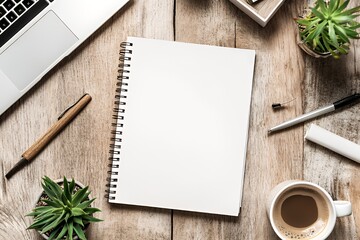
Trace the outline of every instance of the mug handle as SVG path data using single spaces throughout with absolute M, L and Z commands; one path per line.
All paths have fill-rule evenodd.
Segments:
M 352 214 L 352 206 L 350 202 L 348 201 L 334 201 L 334 205 L 336 210 L 336 213 L 337 217 L 341 217 L 348 216 Z

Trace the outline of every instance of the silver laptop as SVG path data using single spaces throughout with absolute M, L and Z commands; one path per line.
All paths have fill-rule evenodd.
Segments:
M 0 115 L 33 86 L 51 69 L 61 60 L 75 49 L 129 0 L 0 0 Z

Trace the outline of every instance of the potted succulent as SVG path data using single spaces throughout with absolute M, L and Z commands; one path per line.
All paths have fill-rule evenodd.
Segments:
M 85 232 L 91 222 L 98 222 L 103 220 L 92 217 L 93 213 L 101 211 L 99 209 L 90 207 L 95 198 L 90 199 L 89 194 L 88 187 L 84 187 L 81 183 L 75 182 L 73 178 L 71 182 L 66 179 L 54 181 L 45 176 L 42 185 L 43 191 L 37 202 L 36 207 L 26 216 L 31 216 L 34 218 L 34 222 L 27 228 L 38 230 L 44 239 L 66 239 L 70 240 L 75 239 L 86 239 L 84 232 Z
M 350 39 L 355 39 L 359 38 L 359 34 L 357 30 L 360 26 L 359 22 L 355 20 L 359 15 L 355 14 L 360 11 L 360 6 L 349 9 L 347 9 L 350 0 L 315 0 L 315 6 L 309 10 L 305 12 L 304 16 L 295 19 L 299 30 L 299 35 L 298 44 L 305 52 L 314 57 L 319 58 L 324 58 L 332 55 L 334 58 L 338 58 L 343 54 L 347 54 L 350 48 Z

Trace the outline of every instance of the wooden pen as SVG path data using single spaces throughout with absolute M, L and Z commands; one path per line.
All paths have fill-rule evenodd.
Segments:
M 26 165 L 42 151 L 52 139 L 54 139 L 60 131 L 64 129 L 86 106 L 92 99 L 89 94 L 85 94 L 74 104 L 69 107 L 58 117 L 58 121 L 40 138 L 28 149 L 23 153 L 21 160 L 4 176 L 9 179 L 18 171 Z

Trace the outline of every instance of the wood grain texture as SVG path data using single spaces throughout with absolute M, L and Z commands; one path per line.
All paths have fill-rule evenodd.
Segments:
M 40 191 L 40 181 L 43 174 L 55 179 L 65 176 L 75 178 L 91 188 L 93 196 L 97 198 L 94 205 L 103 211 L 95 216 L 106 221 L 92 225 L 87 233 L 89 239 L 157 239 L 225 239 L 277 239 L 265 214 L 265 200 L 270 190 L 279 182 L 290 179 L 302 179 L 314 182 L 322 186 L 336 199 L 350 200 L 353 204 L 353 215 L 338 220 L 335 230 L 330 239 L 357 239 L 360 232 L 360 189 L 357 185 L 360 179 L 359 165 L 328 150 L 303 140 L 304 135 L 311 122 L 360 144 L 359 104 L 335 113 L 273 135 L 267 136 L 267 130 L 274 125 L 360 90 L 358 62 L 360 41 L 354 41 L 351 53 L 340 60 L 316 60 L 303 53 L 296 44 L 296 27 L 292 19 L 302 12 L 308 1 L 287 1 L 264 29 L 226 0 L 146 0 L 133 0 L 110 20 L 77 50 L 61 63 L 19 101 L 0 117 L 0 171 L 3 175 L 19 160 L 20 154 L 32 144 L 51 126 L 62 111 L 87 91 L 94 99 L 65 130 L 40 153 L 37 158 L 9 181 L 0 177 L 0 240 L 41 239 L 37 232 L 25 230 L 32 220 L 23 216 L 33 208 Z M 110 204 L 103 198 L 106 183 L 112 112 L 116 83 L 119 45 L 128 36 L 135 36 L 239 48 L 255 49 L 257 54 L 255 71 L 243 199 L 240 216 L 236 218 L 230 217 Z M 296 98 L 285 109 L 275 112 L 270 108 L 273 102 L 283 102 Z
M 327 190 L 334 200 L 347 200 L 352 202 L 353 213 L 351 216 L 338 219 L 334 231 L 328 239 L 360 239 L 360 224 L 359 220 L 360 212 L 360 190 L 357 184 L 360 180 L 359 164 L 352 161 L 327 149 L 310 142 L 305 142 L 304 147 L 304 179 L 318 184 Z M 317 60 L 310 57 L 306 56 L 305 61 L 306 74 L 304 80 L 305 91 L 304 96 L 304 107 L 305 111 L 310 111 L 340 99 L 360 90 L 359 79 L 359 70 L 357 62 L 360 56 L 359 48 L 360 42 L 356 40 L 352 42 L 351 52 L 346 56 L 342 56 L 340 60 L 335 60 L 331 58 L 324 60 Z M 360 144 L 360 117 L 359 113 L 360 109 L 360 104 L 337 111 L 336 112 L 319 118 L 306 124 L 304 129 L 305 133 L 312 123 L 317 125 L 348 139 L 356 143 Z M 349 5 L 354 6 L 359 2 L 352 1 Z
M 177 4 L 177 11 L 176 40 L 197 41 L 202 38 L 205 43 L 232 47 L 256 49 L 256 65 L 254 81 L 250 127 L 242 209 L 239 218 L 232 218 L 184 213 L 174 213 L 174 239 L 272 239 L 274 235 L 266 217 L 264 201 L 269 191 L 278 183 L 289 178 L 297 179 L 302 177 L 302 140 L 303 132 L 301 127 L 294 130 L 290 133 L 282 133 L 268 137 L 266 132 L 270 127 L 279 123 L 288 118 L 302 113 L 302 92 L 301 81 L 303 77 L 301 51 L 295 46 L 295 37 L 292 18 L 301 6 L 293 3 L 285 3 L 282 9 L 282 14 L 275 17 L 264 30 L 232 5 L 225 1 L 198 1 L 196 10 L 189 1 L 182 1 Z M 285 100 L 297 98 L 290 107 L 278 112 L 272 112 L 271 103 Z M 212 17 L 200 15 L 197 21 L 188 22 L 180 17 L 185 19 L 190 15 L 190 19 L 195 19 L 198 11 L 205 11 Z M 203 31 L 204 22 L 209 26 Z

